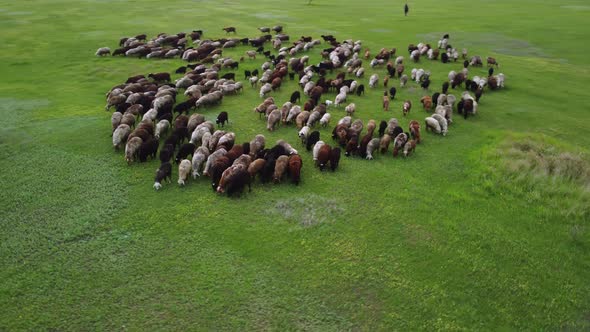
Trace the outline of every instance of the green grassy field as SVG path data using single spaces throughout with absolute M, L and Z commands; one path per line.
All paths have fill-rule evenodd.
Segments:
M 0 162 L 2 185 L 0 192 L 0 330 L 432 330 L 590 330 L 590 180 L 589 135 L 590 107 L 585 102 L 589 73 L 587 36 L 590 8 L 586 1 L 410 1 L 410 16 L 403 17 L 403 4 L 379 0 L 369 3 L 328 0 L 274 1 L 33 1 L 4 2 L 0 7 L 0 26 L 2 30 L 0 101 Z M 447 31 L 455 48 L 468 47 L 469 53 L 496 57 L 506 78 L 506 89 L 484 94 L 476 118 L 455 120 L 447 137 L 426 134 L 415 155 L 405 160 L 379 155 L 375 160 L 343 159 L 337 173 L 320 172 L 312 166 L 310 153 L 303 152 L 302 184 L 256 185 L 239 199 L 215 195 L 204 177 L 181 188 L 174 182 L 156 193 L 152 187 L 157 161 L 127 166 L 121 153 L 113 152 L 110 136 L 110 113 L 104 112 L 105 92 L 131 75 L 176 69 L 182 61 L 97 57 L 93 54 L 100 46 L 115 48 L 119 37 L 203 29 L 207 38 L 225 37 L 222 26 L 236 25 L 239 38 L 259 35 L 257 27 L 282 24 L 290 36 L 333 34 L 339 39 L 359 39 L 374 53 L 382 47 L 395 47 L 405 56 L 408 43 L 434 43 Z M 246 85 L 243 95 L 225 98 L 221 106 L 201 110 L 211 120 L 222 110 L 228 110 L 238 142 L 248 141 L 257 133 L 265 134 L 269 143 L 283 137 L 301 150 L 293 127 L 282 127 L 271 135 L 252 110 L 260 101 L 257 91 Z M 401 117 L 401 99 L 411 99 L 415 104 L 409 118 L 422 121 L 426 114 L 417 102 L 424 92 L 415 84 L 399 92 L 387 115 L 380 108 L 382 88 L 349 99 L 357 104 L 357 116 L 363 120 Z M 417 66 L 433 71 L 431 93 L 439 89 L 449 70 L 460 70 L 461 65 L 422 60 Z M 274 97 L 282 104 L 297 86 L 291 81 Z M 237 72 L 261 66 L 262 60 L 245 61 Z M 327 135 L 343 111 L 332 111 L 332 126 L 320 132 L 331 143 Z M 240 47 L 226 53 L 237 57 L 250 48 Z M 308 53 L 317 63 L 321 45 Z M 385 75 L 385 68 L 369 69 L 364 84 L 373 71 Z M 486 68 L 470 70 L 471 75 L 485 75 Z

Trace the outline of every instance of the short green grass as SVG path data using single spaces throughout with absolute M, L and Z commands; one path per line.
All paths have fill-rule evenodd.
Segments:
M 386 2 L 298 1 L 33 1 L 1 4 L 0 97 L 0 166 L 2 170 L 0 247 L 0 330 L 581 330 L 590 328 L 590 237 L 588 185 L 589 108 L 586 102 L 589 43 L 585 44 L 590 8 L 584 1 L 434 1 L 410 2 L 410 16 L 403 17 L 403 3 Z M 109 134 L 110 114 L 103 111 L 105 91 L 133 74 L 175 70 L 183 62 L 94 57 L 94 51 L 101 46 L 115 47 L 120 36 L 203 29 L 207 38 L 223 37 L 222 26 L 236 25 L 240 37 L 258 35 L 257 27 L 282 24 L 291 36 L 330 34 L 360 41 L 374 53 L 382 47 L 397 47 L 401 55 L 409 43 L 434 42 L 447 31 L 454 46 L 468 48 L 470 53 L 496 57 L 507 77 L 506 90 L 484 94 L 478 116 L 467 121 L 458 118 L 445 138 L 428 134 L 412 158 L 395 160 L 381 155 L 374 160 L 344 159 L 337 173 L 321 173 L 312 167 L 310 155 L 304 151 L 303 184 L 256 185 L 240 199 L 215 196 L 204 178 L 180 188 L 174 183 L 155 193 L 152 187 L 156 162 L 126 166 L 122 154 L 112 151 Z M 228 110 L 239 142 L 264 132 L 270 142 L 283 137 L 300 149 L 293 127 L 282 127 L 271 135 L 251 109 L 260 102 L 257 92 L 247 86 L 242 96 L 225 98 L 222 106 L 202 110 L 209 120 L 222 110 Z M 350 99 L 358 104 L 357 116 L 364 120 L 401 117 L 401 100 L 410 99 L 415 103 L 410 118 L 425 118 L 418 102 L 422 90 L 414 84 L 400 92 L 388 115 L 380 110 L 381 88 Z M 424 60 L 418 66 L 433 71 L 431 92 L 439 88 L 449 70 L 460 69 L 460 64 L 444 65 Z M 274 96 L 283 103 L 296 86 L 290 81 Z M 260 66 L 261 60 L 245 61 L 238 72 Z M 237 57 L 250 48 L 240 47 L 227 53 Z M 309 53 L 316 63 L 319 47 Z M 368 72 L 384 75 L 383 67 Z M 484 76 L 485 68 L 470 71 Z M 342 115 L 335 110 L 333 124 Z M 321 130 L 326 138 L 331 128 Z

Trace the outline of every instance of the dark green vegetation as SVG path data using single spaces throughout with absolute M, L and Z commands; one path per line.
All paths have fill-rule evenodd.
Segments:
M 590 230 L 588 158 L 590 109 L 585 101 L 589 74 L 587 32 L 590 10 L 586 2 L 491 1 L 478 3 L 467 1 L 410 3 L 410 16 L 403 18 L 403 5 L 389 2 L 295 1 L 16 1 L 1 5 L 0 96 L 0 166 L 2 170 L 0 250 L 0 330 L 154 330 L 159 329 L 272 330 L 405 330 L 588 329 L 590 324 Z M 259 35 L 256 27 L 282 24 L 290 36 L 332 34 L 339 38 L 361 39 L 374 53 L 382 47 L 397 47 L 401 55 L 409 43 L 435 42 L 446 31 L 455 47 L 468 47 L 470 54 L 496 56 L 506 77 L 507 90 L 483 95 L 478 116 L 467 121 L 458 118 L 445 138 L 428 134 L 412 158 L 402 161 L 379 155 L 374 161 L 344 159 L 338 172 L 320 174 L 305 152 L 302 185 L 255 185 L 252 192 L 237 200 L 213 194 L 206 179 L 190 181 L 185 188 L 166 184 L 159 193 L 152 189 L 156 161 L 127 167 L 121 153 L 113 153 L 109 135 L 110 115 L 103 110 L 105 91 L 133 74 L 175 70 L 183 62 L 94 57 L 95 50 L 103 45 L 113 48 L 120 37 L 142 33 L 174 32 L 204 29 L 206 38 L 223 37 L 222 26 L 236 25 L 240 37 Z M 222 106 L 203 111 L 210 120 L 222 109 L 228 110 L 239 142 L 263 132 L 271 142 L 282 136 L 299 149 L 294 128 L 281 128 L 270 136 L 251 109 L 261 100 L 247 85 L 243 96 L 225 98 Z M 380 109 L 381 88 L 353 100 L 362 120 L 387 118 Z M 394 115 L 401 119 L 401 101 L 408 97 L 415 102 L 410 118 L 425 118 L 418 101 L 422 90 L 413 83 L 391 106 Z M 423 61 L 418 66 L 433 71 L 431 90 L 439 89 L 449 70 L 461 67 Z M 282 103 L 294 89 L 292 81 L 275 97 Z M 261 64 L 241 64 L 238 73 Z M 240 55 L 248 48 L 242 47 L 228 54 Z M 319 47 L 311 52 L 317 62 Z M 484 75 L 484 69 L 470 73 Z

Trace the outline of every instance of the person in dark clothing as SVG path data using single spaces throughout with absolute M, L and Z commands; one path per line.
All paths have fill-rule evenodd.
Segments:
M 409 8 L 407 4 L 407 2 L 404 7 L 404 12 L 406 17 L 408 13 L 409 12 Z

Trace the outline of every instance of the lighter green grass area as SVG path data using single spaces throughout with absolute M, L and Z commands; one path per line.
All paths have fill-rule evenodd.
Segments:
M 10 1 L 0 5 L 1 46 L 0 51 L 0 165 L 1 171 L 0 212 L 0 330 L 69 331 L 110 330 L 366 330 L 590 330 L 589 106 L 587 102 L 590 44 L 586 43 L 590 13 L 586 1 L 410 1 L 410 15 L 404 18 L 401 3 L 322 0 L 309 1 L 35 1 Z M 282 24 L 294 40 L 302 35 L 333 34 L 339 39 L 361 40 L 374 54 L 382 47 L 396 47 L 403 56 L 408 43 L 435 43 L 444 32 L 451 35 L 451 45 L 478 55 L 496 57 L 506 78 L 506 89 L 484 94 L 477 116 L 468 120 L 457 118 L 446 138 L 427 134 L 413 157 L 404 160 L 378 155 L 375 160 L 343 159 L 339 171 L 320 173 L 298 143 L 294 127 L 282 127 L 270 134 L 252 110 L 260 101 L 257 91 L 247 86 L 242 95 L 226 97 L 221 106 L 201 110 L 211 120 L 220 110 L 227 110 L 239 142 L 250 140 L 256 133 L 264 133 L 270 143 L 282 137 L 301 150 L 304 162 L 301 186 L 255 184 L 251 192 L 238 199 L 214 195 L 206 179 L 191 180 L 183 189 L 172 183 L 156 193 L 152 187 L 157 161 L 127 166 L 121 153 L 114 153 L 110 139 L 110 114 L 104 111 L 105 91 L 134 74 L 175 70 L 183 61 L 94 57 L 97 47 L 114 47 L 122 36 L 203 29 L 207 38 L 224 37 L 222 26 L 236 25 L 239 37 L 258 36 L 257 27 Z M 401 100 L 410 99 L 415 104 L 409 118 L 422 119 L 427 115 L 418 105 L 423 91 L 413 83 L 399 92 L 389 115 L 381 112 L 381 87 L 349 100 L 357 104 L 357 116 L 365 121 L 401 117 Z M 430 94 L 439 89 L 449 70 L 460 70 L 460 63 L 445 65 L 424 60 L 418 66 L 433 72 Z M 297 86 L 289 81 L 275 97 L 282 104 Z M 242 63 L 238 73 L 261 66 L 261 59 Z M 333 111 L 333 125 L 320 131 L 330 144 L 328 135 L 342 111 Z M 251 48 L 241 46 L 225 53 L 238 58 Z M 368 85 L 369 74 L 385 75 L 384 68 L 368 69 L 363 84 Z M 312 62 L 320 61 L 319 47 L 309 52 Z M 486 75 L 486 68 L 470 70 L 471 75 Z

